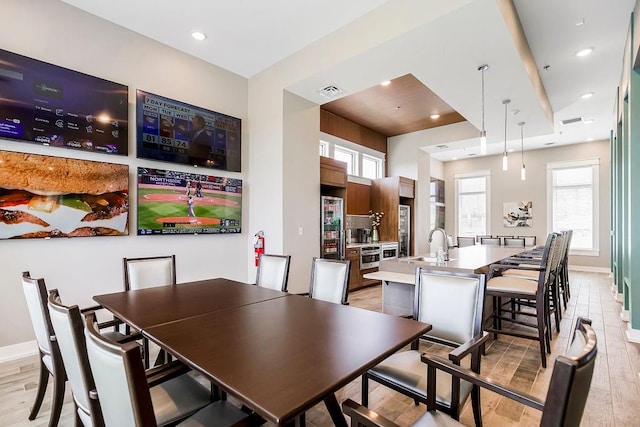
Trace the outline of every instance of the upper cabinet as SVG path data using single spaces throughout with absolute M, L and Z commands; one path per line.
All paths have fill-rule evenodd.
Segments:
M 367 215 L 371 208 L 371 204 L 370 200 L 371 196 L 371 189 L 370 185 L 351 182 L 349 182 L 347 188 L 347 199 L 348 201 L 347 214 L 352 215 Z
M 398 176 L 372 180 L 371 191 L 371 209 L 376 212 L 384 212 L 384 216 L 381 223 L 379 230 L 380 239 L 386 241 L 399 241 L 398 229 L 399 217 L 399 205 L 408 205 L 413 213 L 414 211 L 415 185 L 415 180 Z M 411 236 L 411 242 L 413 242 L 414 226 L 414 216 L 412 213 L 410 230 Z
M 415 191 L 415 180 L 403 177 L 397 177 L 399 180 L 399 197 L 414 199 Z
M 346 189 L 347 185 L 347 164 L 345 163 L 328 157 L 320 156 L 320 181 L 321 185 L 326 186 L 337 187 Z

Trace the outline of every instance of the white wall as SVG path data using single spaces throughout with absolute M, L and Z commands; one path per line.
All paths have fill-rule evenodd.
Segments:
M 248 83 L 246 79 L 124 29 L 58 1 L 40 0 L 2 0 L 3 22 L 0 31 L 3 49 L 124 84 L 129 85 L 129 157 L 110 156 L 71 150 L 50 148 L 0 139 L 0 149 L 125 164 L 129 165 L 130 179 L 130 236 L 62 239 L 5 240 L 0 242 L 0 269 L 3 297 L 0 301 L 0 347 L 33 340 L 34 336 L 24 301 L 20 280 L 22 270 L 30 270 L 34 277 L 44 277 L 49 288 L 59 288 L 64 302 L 88 305 L 93 295 L 122 290 L 122 257 L 176 254 L 178 282 L 214 277 L 225 277 L 242 281 L 254 280 L 247 268 L 250 239 L 247 223 L 251 183 L 247 181 L 249 160 L 248 122 Z M 241 118 L 243 123 L 242 173 L 230 173 L 135 159 L 135 88 L 141 89 Z M 136 206 L 135 197 L 136 169 L 138 165 L 183 171 L 199 172 L 243 179 L 243 233 L 238 235 L 162 236 L 136 236 Z
M 609 141 L 600 141 L 524 152 L 524 160 L 527 174 L 525 182 L 520 180 L 520 153 L 510 154 L 509 171 L 502 172 L 502 156 L 490 156 L 444 163 L 445 180 L 446 228 L 448 233 L 455 235 L 455 195 L 454 178 L 455 174 L 485 170 L 491 170 L 490 205 L 490 228 L 487 234 L 500 235 L 536 235 L 538 244 L 544 244 L 548 233 L 547 226 L 547 163 L 552 162 L 600 159 L 599 196 L 599 235 L 600 253 L 598 257 L 578 256 L 569 257 L 572 265 L 599 267 L 608 267 L 610 262 L 610 161 Z M 533 201 L 533 223 L 532 227 L 514 229 L 505 227 L 502 220 L 503 203 L 518 201 Z

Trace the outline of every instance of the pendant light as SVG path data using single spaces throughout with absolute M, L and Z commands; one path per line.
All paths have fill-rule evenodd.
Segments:
M 484 92 L 485 94 L 484 85 L 484 72 L 490 67 L 486 64 L 485 64 L 478 67 L 478 71 L 481 71 L 481 81 L 482 85 L 481 88 L 482 110 L 482 129 L 480 135 L 480 154 L 484 156 L 487 152 L 486 136 L 485 123 L 485 116 L 484 112 L 485 108 L 485 99 Z
M 504 106 L 505 117 L 504 134 L 504 149 L 502 161 L 502 167 L 503 171 L 507 171 L 508 169 L 508 164 L 507 141 L 507 106 L 511 101 L 510 99 L 506 99 L 502 101 L 502 102 Z
M 519 122 L 518 125 L 520 126 L 521 134 L 521 160 L 522 164 L 521 171 L 521 180 L 525 181 L 526 177 L 526 171 L 524 162 L 523 147 L 523 127 L 525 124 L 525 122 Z

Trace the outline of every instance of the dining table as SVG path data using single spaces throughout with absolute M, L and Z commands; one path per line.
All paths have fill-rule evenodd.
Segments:
M 94 300 L 125 322 L 141 331 L 143 335 L 187 365 L 203 374 L 209 380 L 266 420 L 281 425 L 293 423 L 307 410 L 323 401 L 335 425 L 347 427 L 335 392 L 395 352 L 401 349 L 431 329 L 429 324 L 359 308 L 312 299 L 307 296 L 285 293 L 226 279 L 219 278 L 209 280 L 94 296 Z

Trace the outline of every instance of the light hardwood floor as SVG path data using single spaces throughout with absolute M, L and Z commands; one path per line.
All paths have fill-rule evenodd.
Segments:
M 571 328 L 577 316 L 589 317 L 598 336 L 598 358 L 586 410 L 582 422 L 582 426 L 640 426 L 640 345 L 627 342 L 624 335 L 626 324 L 619 319 L 620 305 L 614 302 L 609 277 L 603 274 L 571 272 L 571 299 L 563 317 L 560 335 L 553 333 L 552 350 L 547 369 L 542 369 L 540 365 L 537 342 L 503 336 L 496 341 L 491 341 L 482 363 L 482 373 L 490 378 L 531 394 L 541 399 L 545 398 L 554 360 L 557 355 L 564 353 Z M 38 375 L 37 357 L 0 364 L 0 426 L 46 426 L 50 412 L 51 384 L 37 420 L 29 423 L 27 416 L 35 395 Z M 539 424 L 540 413 L 486 391 L 482 391 L 483 422 L 487 426 L 533 426 Z M 415 406 L 412 400 L 375 383 L 370 382 L 370 407 L 401 425 L 409 425 L 425 411 L 424 405 Z M 381 287 L 377 286 L 350 293 L 349 300 L 352 306 L 381 312 Z M 331 422 L 324 405 L 318 405 L 307 412 L 306 419 L 309 426 L 330 426 Z M 338 402 L 348 398 L 360 402 L 360 379 L 349 384 L 337 393 Z M 73 426 L 71 396 L 68 389 L 60 426 Z M 469 403 L 460 417 L 465 425 L 474 425 Z M 442 353 L 441 349 L 424 345 L 423 350 Z

